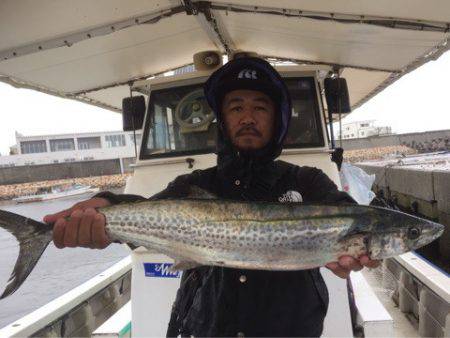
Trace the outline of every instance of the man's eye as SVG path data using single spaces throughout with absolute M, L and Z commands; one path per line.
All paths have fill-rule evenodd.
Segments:
M 230 110 L 234 112 L 238 112 L 242 110 L 242 107 L 238 106 L 234 106 L 236 107 L 231 107 Z
M 260 111 L 266 111 L 267 110 L 266 107 L 262 106 L 259 106 L 255 107 L 255 110 Z

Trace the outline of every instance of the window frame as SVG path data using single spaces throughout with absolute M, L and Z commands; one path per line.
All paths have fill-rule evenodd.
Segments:
M 20 146 L 19 144 L 20 150 L 20 154 L 38 154 L 47 153 L 49 149 L 47 148 L 47 144 L 46 140 L 27 140 L 23 141 L 20 141 Z M 24 148 L 24 147 L 29 148 L 26 150 L 30 150 L 31 148 L 35 149 L 37 144 L 39 144 L 39 146 L 43 145 L 44 147 L 42 148 L 46 150 L 42 151 L 41 151 L 35 152 L 37 151 L 27 152 L 23 152 Z
M 86 136 L 82 137 L 77 137 L 76 140 L 77 146 L 77 150 L 84 150 L 97 149 L 101 149 L 102 147 L 101 136 Z M 94 139 L 99 142 L 95 144 L 99 146 L 97 147 L 90 147 L 91 144 L 90 141 L 85 142 L 85 140 L 92 140 Z M 80 145 L 89 145 L 89 147 L 85 148 L 84 147 L 80 147 Z
M 181 81 L 175 85 L 169 82 L 160 86 L 156 85 L 154 89 L 150 91 L 148 98 L 147 107 L 141 141 L 141 146 L 139 152 L 139 160 L 147 160 L 186 156 L 196 155 L 213 154 L 216 150 L 216 146 L 196 150 L 174 151 L 156 154 L 150 154 L 146 153 L 150 128 L 151 118 L 154 114 L 154 105 L 151 103 L 155 93 L 172 88 L 189 87 L 198 87 L 203 85 L 207 77 L 200 77 L 186 81 Z M 283 146 L 283 149 L 297 149 L 301 150 L 306 149 L 323 149 L 327 145 L 325 141 L 326 135 L 323 126 L 325 122 L 321 113 L 322 105 L 319 99 L 321 97 L 318 86 L 318 81 L 315 72 L 291 72 L 284 74 L 280 71 L 285 81 L 296 79 L 308 80 L 312 86 L 313 98 L 315 119 L 318 126 L 318 134 L 320 137 L 320 142 L 316 143 L 301 144 L 297 143 Z
M 121 133 L 122 134 L 109 134 L 105 135 L 105 149 L 109 149 L 122 148 L 127 146 L 127 143 L 125 135 Z M 113 146 L 111 140 L 113 137 L 121 140 L 122 142 L 123 140 L 123 144 L 120 144 L 116 146 Z M 111 146 L 108 145 L 111 144 Z
M 51 153 L 60 152 L 71 151 L 75 151 L 76 149 L 75 142 L 75 138 L 71 137 L 73 138 L 61 138 L 49 139 L 50 154 Z M 62 142 L 63 143 L 59 143 L 60 144 L 70 144 L 74 147 L 71 149 L 51 149 L 58 145 L 58 144 L 58 142 Z

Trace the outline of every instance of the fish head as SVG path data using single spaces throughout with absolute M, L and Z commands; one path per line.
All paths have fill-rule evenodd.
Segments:
M 443 225 L 418 217 L 397 211 L 393 211 L 386 217 L 382 218 L 373 225 L 373 230 L 371 234 L 367 239 L 367 250 L 371 259 L 382 259 L 402 254 L 419 248 L 430 243 L 442 235 L 444 229 Z

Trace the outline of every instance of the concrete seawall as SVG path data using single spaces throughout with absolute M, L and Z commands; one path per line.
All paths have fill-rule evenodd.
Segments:
M 118 159 L 91 161 L 71 162 L 40 165 L 19 166 L 13 167 L 0 168 L 0 185 L 17 184 L 31 182 L 45 181 L 65 179 L 87 177 L 111 175 L 129 173 L 133 171 L 131 164 L 134 163 L 134 158 L 126 158 L 122 159 Z
M 406 166 L 398 166 L 389 164 L 385 165 L 365 163 L 359 163 L 358 166 L 369 174 L 375 174 L 376 178 L 373 187 L 374 191 L 382 194 L 387 198 L 393 200 L 402 207 L 424 216 L 428 218 L 436 220 L 440 223 L 445 225 L 446 229 L 443 235 L 439 240 L 439 250 L 444 259 L 450 259 L 450 170 L 447 168 L 434 168 L 415 166 L 410 167 Z
M 36 194 L 39 189 L 52 187 L 58 185 L 66 185 L 79 184 L 99 188 L 101 191 L 115 189 L 120 189 L 124 187 L 127 179 L 131 174 L 118 174 L 116 175 L 94 176 L 90 177 L 74 178 L 54 180 L 30 182 L 28 183 L 11 184 L 7 185 L 0 185 L 0 201 L 7 201 L 17 197 Z
M 342 140 L 342 146 L 344 150 L 366 149 L 369 148 L 382 147 L 398 145 L 404 145 L 421 152 L 429 152 L 446 150 L 450 150 L 450 130 L 441 130 L 437 131 L 432 131 L 413 133 L 388 135 L 382 136 L 376 136 L 364 138 Z M 335 141 L 337 146 L 340 144 L 339 141 Z

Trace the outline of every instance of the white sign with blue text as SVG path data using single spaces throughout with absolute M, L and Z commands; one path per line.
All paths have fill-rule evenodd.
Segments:
M 172 271 L 171 268 L 174 265 L 171 263 L 153 263 L 145 262 L 144 265 L 145 276 L 148 277 L 172 278 L 178 278 L 182 275 L 180 271 Z

